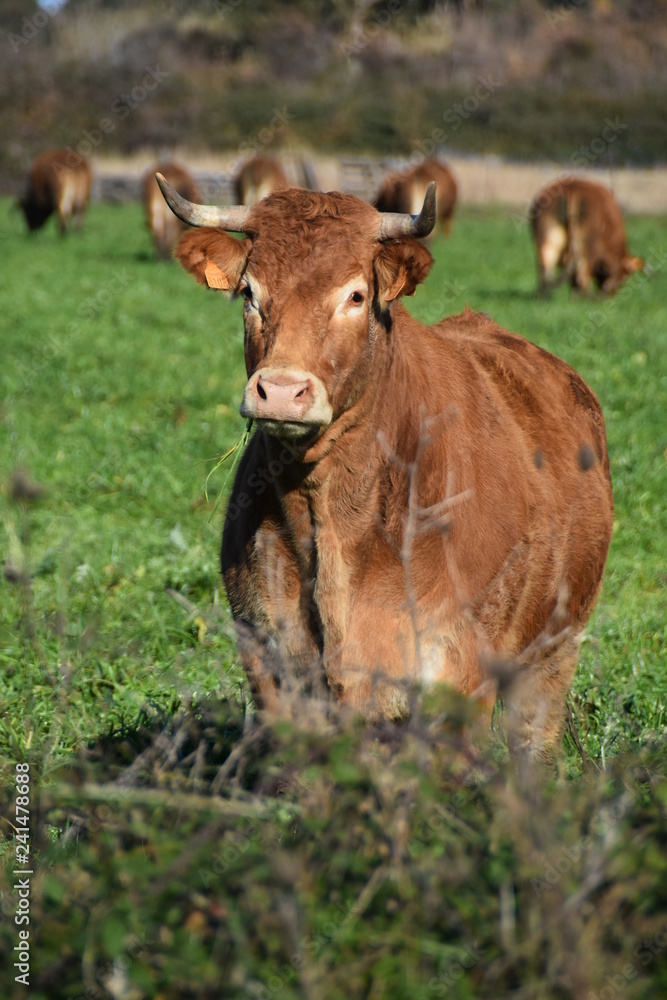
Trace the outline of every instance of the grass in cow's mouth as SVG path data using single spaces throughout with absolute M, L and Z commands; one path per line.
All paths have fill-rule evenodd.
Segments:
M 499 737 L 475 763 L 452 762 L 458 710 L 429 700 L 399 735 L 345 728 L 305 707 L 299 724 L 268 731 L 244 727 L 244 684 L 219 578 L 220 511 L 210 518 L 244 428 L 237 412 L 246 380 L 238 305 L 202 292 L 180 268 L 155 263 L 140 212 L 135 206 L 92 206 L 85 231 L 62 241 L 52 228 L 29 240 L 4 201 L 2 405 L 0 413 L 6 446 L 0 451 L 5 574 L 0 581 L 0 775 L 13 796 L 13 760 L 28 759 L 38 794 L 34 808 L 36 961 L 33 1000 L 66 1000 L 107 984 L 116 996 L 214 997 L 279 996 L 477 997 L 544 996 L 667 996 L 663 940 L 665 918 L 664 783 L 667 674 L 665 667 L 665 314 L 667 267 L 657 252 L 667 238 L 664 218 L 629 219 L 629 244 L 653 265 L 653 278 L 636 275 L 611 302 L 572 299 L 563 287 L 546 303 L 535 298 L 536 276 L 529 235 L 507 212 L 461 210 L 449 240 L 435 242 L 435 271 L 407 307 L 430 322 L 469 304 L 573 363 L 600 397 L 606 417 L 616 504 L 615 530 L 601 598 L 588 630 L 570 703 L 588 774 L 571 734 L 565 737 L 565 780 L 541 791 L 517 789 Z M 12 907 L 0 927 L 0 995 L 13 996 Z M 12 841 L 0 845 L 0 893 L 11 901 Z M 201 460 L 229 449 L 230 457 L 207 476 Z
M 222 456 L 213 460 L 215 463 L 206 478 L 205 491 L 206 500 L 209 501 L 208 486 L 209 479 L 231 458 L 233 459 L 228 469 L 226 477 L 219 491 L 210 516 L 213 517 L 221 501 L 225 495 L 229 484 L 234 481 L 232 477 L 249 439 L 253 424 L 253 419 L 249 419 L 242 435 L 237 442 L 228 449 Z

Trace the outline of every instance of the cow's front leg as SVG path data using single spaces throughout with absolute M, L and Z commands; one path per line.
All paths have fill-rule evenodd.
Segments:
M 223 535 L 223 573 L 230 606 L 234 617 L 240 654 L 257 707 L 275 713 L 283 713 L 288 695 L 323 693 L 326 688 L 321 659 L 320 632 L 316 608 L 312 599 L 312 584 L 295 555 L 292 542 L 280 525 L 270 522 L 263 525 L 241 550 L 238 545 L 238 536 L 231 542 Z

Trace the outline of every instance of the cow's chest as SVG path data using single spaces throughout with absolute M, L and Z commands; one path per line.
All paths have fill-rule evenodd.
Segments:
M 367 491 L 360 481 L 343 490 L 338 480 L 333 487 L 284 497 L 284 507 L 288 532 L 294 543 L 296 560 L 301 570 L 303 585 L 317 609 L 326 644 L 335 644 L 342 642 L 354 619 L 366 607 L 381 607 L 386 611 L 401 612 L 406 605 L 405 571 L 401 558 L 400 539 L 393 537 L 386 525 L 373 487 Z
M 326 490 L 314 491 L 294 491 L 283 497 L 282 505 L 285 516 L 285 527 L 293 548 L 294 556 L 304 587 L 309 591 L 325 627 L 335 627 L 335 622 L 344 618 L 351 583 L 356 573 L 359 550 L 363 543 L 363 530 L 356 526 L 339 510 Z

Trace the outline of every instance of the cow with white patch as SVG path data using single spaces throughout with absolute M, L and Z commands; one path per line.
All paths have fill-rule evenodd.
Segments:
M 144 177 L 144 206 L 146 219 L 157 254 L 163 261 L 171 258 L 174 248 L 185 228 L 184 224 L 174 214 L 166 204 L 156 180 L 156 171 L 163 175 L 180 196 L 192 202 L 198 202 L 200 198 L 198 187 L 194 179 L 186 169 L 173 162 L 166 162 L 150 169 Z
M 566 279 L 575 290 L 586 292 L 596 289 L 607 294 L 615 293 L 626 278 L 644 266 L 643 260 L 628 253 L 622 212 L 612 192 L 600 184 L 584 179 L 567 177 L 549 184 L 536 195 L 528 212 L 536 248 L 538 271 L 538 292 L 543 295 Z
M 240 205 L 250 206 L 272 193 L 288 186 L 288 181 L 280 165 L 274 158 L 264 155 L 258 154 L 242 164 L 234 180 L 235 191 L 237 200 Z
M 35 158 L 30 170 L 26 192 L 18 202 L 23 212 L 30 231 L 41 229 L 52 214 L 56 214 L 59 231 L 64 235 L 72 224 L 78 228 L 83 225 L 90 198 L 92 183 L 92 173 L 87 159 L 72 149 L 48 150 Z
M 405 171 L 391 173 L 387 175 L 373 203 L 379 212 L 418 214 L 422 204 L 429 184 L 435 183 L 437 191 L 436 204 L 436 221 L 440 226 L 443 235 L 449 235 L 458 194 L 458 188 L 455 177 L 449 167 L 434 158 L 430 158 Z

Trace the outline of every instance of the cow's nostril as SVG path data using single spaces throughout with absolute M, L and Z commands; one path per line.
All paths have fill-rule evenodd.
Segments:
M 299 398 L 306 394 L 308 390 L 308 386 L 307 386 L 302 389 L 296 394 L 295 398 Z
M 261 399 L 266 400 L 267 396 L 265 391 L 260 382 L 258 380 L 257 385 L 257 392 Z

